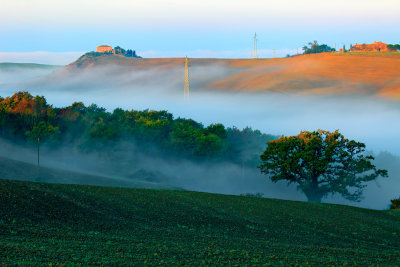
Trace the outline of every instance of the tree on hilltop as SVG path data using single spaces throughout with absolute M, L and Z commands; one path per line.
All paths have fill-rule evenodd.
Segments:
M 308 46 L 304 46 L 302 49 L 304 50 L 304 54 L 320 53 L 325 52 L 334 52 L 335 50 L 336 49 L 332 48 L 325 44 L 320 45 L 316 40 L 312 42 L 310 42 L 308 43 L 309 47 Z
M 361 199 L 363 189 L 366 182 L 374 180 L 380 176 L 387 177 L 387 171 L 378 169 L 370 162 L 375 158 L 365 154 L 365 144 L 344 138 L 344 136 L 337 131 L 333 132 L 319 130 L 314 132 L 302 131 L 298 136 L 280 137 L 279 139 L 267 142 L 268 146 L 264 152 L 260 157 L 263 163 L 259 167 L 262 173 L 270 175 L 270 179 L 274 182 L 285 180 L 289 183 L 297 184 L 298 188 L 304 193 L 310 202 L 321 202 L 322 198 L 330 194 L 339 194 L 348 200 L 357 201 Z

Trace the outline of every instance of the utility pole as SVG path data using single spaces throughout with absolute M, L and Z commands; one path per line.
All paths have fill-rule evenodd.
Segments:
M 241 171 L 242 178 L 244 178 L 244 160 L 242 157 Z
M 256 59 L 258 58 L 257 53 L 257 36 L 255 32 L 254 39 L 254 51 L 253 58 Z
M 185 62 L 185 74 L 184 91 L 184 99 L 187 100 L 189 99 L 189 76 L 188 63 L 188 59 L 186 55 Z
M 40 138 L 38 135 L 37 142 L 37 179 L 35 180 L 39 181 L 40 177 L 40 153 L 39 155 L 40 149 Z
M 37 163 L 39 169 L 40 166 L 40 156 L 39 152 L 40 144 L 40 137 L 38 137 L 37 140 Z

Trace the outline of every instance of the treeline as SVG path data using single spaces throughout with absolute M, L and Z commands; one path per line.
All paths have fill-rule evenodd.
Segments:
M 116 47 L 115 46 L 113 52 L 96 52 L 94 51 L 88 52 L 81 56 L 79 59 L 83 58 L 84 56 L 89 57 L 96 57 L 101 56 L 105 54 L 112 55 L 110 54 L 115 54 L 122 55 L 126 57 L 141 58 L 141 57 L 137 55 L 135 50 L 130 49 L 126 50 L 122 48 L 119 46 Z
M 126 50 L 122 48 L 119 46 L 115 47 L 114 48 L 115 54 L 121 54 L 127 57 L 130 57 L 141 58 L 141 57 L 137 55 L 135 50 L 131 50 L 131 49 Z
M 320 53 L 327 52 L 334 52 L 335 50 L 336 49 L 332 48 L 325 44 L 321 44 L 321 45 L 316 41 L 312 42 L 309 42 L 308 45 L 310 46 L 304 46 L 303 48 L 304 54 Z
M 400 50 L 400 44 L 389 44 L 387 45 L 388 49 L 389 49 L 393 51 L 397 51 Z
M 12 97 L 0 98 L 0 137 L 19 144 L 34 146 L 39 141 L 55 149 L 64 145 L 75 147 L 83 152 L 103 152 L 112 151 L 121 142 L 133 144 L 143 152 L 149 155 L 163 155 L 167 154 L 169 158 L 184 158 L 194 160 L 217 161 L 229 161 L 241 164 L 256 166 L 259 162 L 259 155 L 264 149 L 267 141 L 275 139 L 275 136 L 264 134 L 259 131 L 248 128 L 241 130 L 234 128 L 226 128 L 221 124 L 212 124 L 206 127 L 194 120 L 181 118 L 174 118 L 172 114 L 165 111 L 157 111 L 147 110 L 143 111 L 116 109 L 112 112 L 108 112 L 104 109 L 94 104 L 87 106 L 80 102 L 76 102 L 69 106 L 61 108 L 57 108 L 47 103 L 45 98 L 41 96 L 33 96 L 27 92 L 17 92 Z

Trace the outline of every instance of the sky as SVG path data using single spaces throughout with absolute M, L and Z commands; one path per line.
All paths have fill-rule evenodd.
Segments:
M 298 49 L 310 41 L 317 40 L 333 47 L 358 43 L 381 41 L 388 43 L 400 43 L 400 0 L 301 0 L 278 0 L 145 0 L 141 1 L 123 0 L 106 1 L 102 0 L 1 0 L 0 17 L 0 62 L 8 61 L 19 62 L 28 60 L 39 63 L 60 64 L 67 64 L 83 52 L 95 50 L 98 45 L 105 44 L 133 49 L 140 55 L 146 57 L 171 57 L 180 56 L 201 57 L 243 58 L 250 57 L 252 53 L 254 32 L 258 34 L 258 56 L 263 57 L 271 57 L 274 49 L 277 56 L 296 53 Z

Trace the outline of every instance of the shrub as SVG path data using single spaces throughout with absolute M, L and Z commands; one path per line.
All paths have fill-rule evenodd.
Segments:
M 239 195 L 242 196 L 249 197 L 262 198 L 264 194 L 265 193 L 260 192 L 256 192 L 258 193 L 243 193 Z
M 390 207 L 390 209 L 400 209 L 400 196 L 399 198 L 391 200 L 391 204 L 392 203 Z

